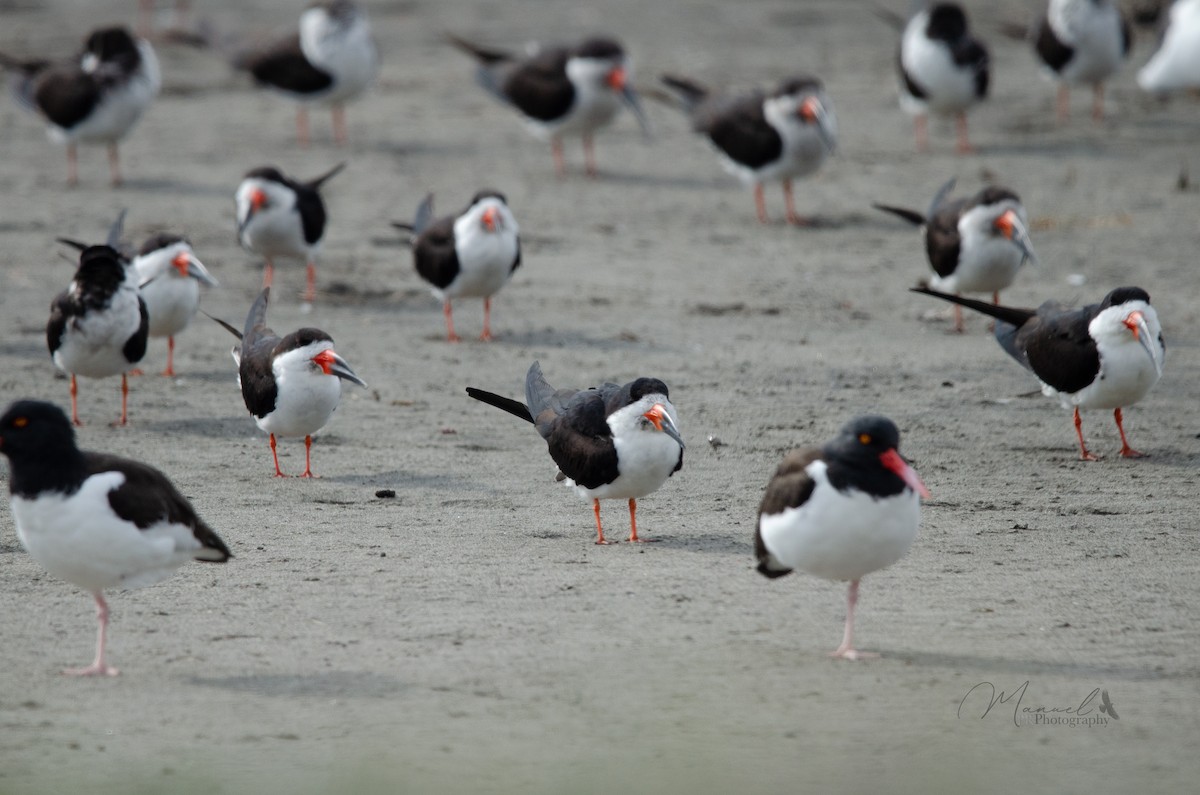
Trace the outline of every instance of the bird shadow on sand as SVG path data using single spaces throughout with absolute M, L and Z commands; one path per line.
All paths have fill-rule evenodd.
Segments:
M 449 472 L 435 472 L 417 473 L 405 470 L 392 470 L 383 472 L 357 473 L 349 473 L 330 476 L 322 475 L 319 479 L 324 482 L 376 489 L 391 489 L 397 492 L 397 497 L 403 497 L 406 492 L 418 489 L 425 489 L 443 492 L 467 491 L 478 487 L 477 481 L 467 477 L 461 477 Z
M 561 329 L 544 329 L 521 332 L 507 332 L 495 335 L 492 344 L 512 345 L 512 346 L 562 349 L 587 348 L 609 351 L 614 351 L 626 348 L 637 341 L 615 337 L 595 337 L 576 330 Z
M 138 427 L 142 430 L 168 435 L 184 434 L 212 438 L 245 438 L 252 429 L 246 416 L 234 417 L 173 418 L 168 420 L 138 422 Z
M 408 685 L 393 677 L 371 672 L 331 671 L 326 673 L 306 674 L 270 674 L 217 677 L 194 676 L 186 680 L 188 684 L 242 693 L 288 698 L 302 697 L 333 698 L 379 698 L 393 696 L 407 689 Z
M 979 672 L 1011 675 L 1019 679 L 1011 685 L 1015 687 L 1022 681 L 1036 675 L 1042 675 L 1128 681 L 1159 681 L 1173 679 L 1196 679 L 1200 674 L 1196 671 L 1167 672 L 1158 668 L 1095 664 L 1084 662 L 1056 662 L 965 654 L 945 654 L 928 652 L 876 649 L 883 657 L 913 665 L 962 671 L 974 670 Z
M 622 172 L 609 169 L 601 168 L 594 179 L 599 182 L 607 182 L 615 184 L 638 185 L 709 191 L 721 189 L 726 184 L 721 180 L 716 178 L 706 179 L 687 175 L 672 176 L 642 172 Z
M 681 531 L 677 534 L 668 534 L 660 536 L 649 533 L 651 537 L 680 549 L 702 553 L 740 556 L 745 558 L 748 564 L 752 561 L 753 553 L 753 546 L 747 539 L 716 533 L 706 533 L 696 534 Z

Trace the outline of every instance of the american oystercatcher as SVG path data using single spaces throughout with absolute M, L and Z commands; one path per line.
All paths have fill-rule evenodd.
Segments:
M 788 454 L 771 478 L 760 506 L 755 535 L 755 550 L 759 572 L 772 580 L 798 570 L 829 580 L 849 581 L 843 642 L 830 656 L 852 660 L 874 655 L 857 650 L 853 643 L 854 621 L 860 580 L 865 575 L 892 565 L 907 553 L 917 534 L 920 517 L 920 498 L 930 494 L 914 470 L 898 453 L 899 431 L 890 419 L 875 414 L 855 418 L 843 427 L 836 437 L 819 448 L 798 449 Z
M 275 469 L 275 477 L 286 477 L 279 465 L 276 449 L 276 437 L 305 437 L 306 465 L 301 477 L 316 477 L 311 469 L 311 437 L 329 423 L 340 402 L 343 380 L 366 386 L 346 361 L 333 350 L 333 339 L 324 331 L 314 328 L 302 328 L 280 339 L 265 323 L 270 288 L 264 288 L 250 309 L 242 332 L 221 320 L 213 318 L 242 341 L 240 347 L 233 348 L 233 357 L 238 366 L 240 386 L 244 402 L 259 428 L 268 433 Z
M 77 376 L 99 378 L 122 375 L 122 411 L 116 425 L 125 426 L 127 421 L 128 374 L 145 355 L 149 330 L 149 318 L 146 304 L 139 294 L 136 275 L 126 259 L 113 247 L 120 233 L 120 218 L 106 245 L 88 246 L 68 240 L 61 241 L 80 249 L 80 264 L 70 285 L 52 301 L 47 329 L 47 344 L 55 365 L 70 376 L 72 419 L 75 425 L 81 425 L 77 407 Z
M 51 574 L 91 593 L 97 608 L 98 634 L 95 660 L 86 668 L 65 670 L 64 674 L 115 676 L 119 671 L 107 664 L 105 656 L 108 609 L 103 590 L 136 588 L 160 582 L 189 560 L 223 563 L 233 555 L 223 541 L 204 523 L 162 472 L 141 462 L 78 449 L 70 422 L 56 405 L 39 401 L 24 400 L 13 403 L 0 419 L 0 452 L 9 458 L 11 503 L 17 534 L 29 554 Z
M 922 228 L 927 256 L 934 273 L 928 282 L 934 289 L 950 292 L 990 292 L 998 305 L 998 292 L 1011 285 L 1020 267 L 1027 261 L 1038 262 L 1029 239 L 1027 213 L 1018 196 L 1011 190 L 998 186 L 987 186 L 970 198 L 948 199 L 956 181 L 951 179 L 937 193 L 926 215 L 910 209 L 875 203 L 875 208 L 897 216 Z M 955 331 L 964 331 L 961 308 L 955 305 Z
M 548 446 L 549 454 L 560 469 L 556 479 L 573 488 L 582 497 L 592 500 L 597 532 L 597 545 L 607 544 L 600 520 L 600 499 L 628 499 L 631 529 L 628 542 L 648 541 L 638 536 L 636 520 L 636 500 L 659 489 L 673 473 L 682 468 L 684 443 L 677 428 L 674 408 L 668 398 L 668 387 L 659 379 L 641 377 L 622 386 L 610 383 L 586 390 L 555 389 L 546 382 L 538 362 L 533 362 L 526 376 L 526 404 L 472 387 L 466 389 L 469 396 L 510 413 L 533 424 Z
M 175 234 L 159 233 L 149 238 L 143 245 L 132 264 L 137 274 L 139 290 L 149 315 L 149 336 L 154 337 L 168 337 L 168 357 L 163 376 L 174 376 L 173 357 L 175 345 L 174 337 L 187 327 L 199 307 L 199 284 L 212 287 L 218 284 L 195 255 L 188 240 Z
M 647 136 L 650 128 L 630 82 L 630 65 L 622 46 L 612 38 L 592 37 L 572 47 L 549 46 L 523 58 L 504 51 L 485 48 L 451 34 L 448 41 L 480 62 L 476 79 L 488 91 L 521 114 L 535 137 L 550 141 L 557 174 L 561 177 L 565 174 L 562 137 L 582 136 L 587 174 L 594 177 L 597 173 L 593 145 L 594 131 L 610 124 L 623 103 L 633 113 Z
M 1177 0 L 1169 9 L 1168 19 L 1156 52 L 1139 72 L 1137 78 L 1138 85 L 1145 91 L 1159 93 L 1200 87 L 1200 0 Z
M 503 194 L 492 190 L 483 190 L 475 195 L 466 209 L 459 215 L 433 219 L 433 194 L 428 195 L 421 204 L 412 223 L 393 222 L 393 226 L 410 232 L 415 267 L 420 277 L 430 284 L 434 295 L 442 301 L 449 342 L 460 341 L 454 329 L 451 303 L 454 298 L 481 297 L 484 302 L 484 319 L 481 340 L 490 340 L 490 300 L 508 281 L 521 262 L 519 228 Z
M 900 78 L 900 102 L 903 109 L 913 117 L 918 151 L 928 150 L 927 118 L 929 113 L 955 116 L 957 127 L 957 153 L 964 154 L 973 151 L 968 138 L 967 109 L 986 98 L 989 84 L 989 55 L 983 44 L 971 35 L 965 11 L 956 3 L 938 3 L 926 10 L 918 11 L 904 27 L 898 55 L 898 70 Z
M 273 262 L 276 257 L 303 259 L 306 263 L 306 288 L 303 299 L 310 303 L 315 300 L 316 256 L 325 231 L 327 217 L 324 203 L 319 192 L 322 185 L 346 166 L 342 162 L 321 176 L 306 182 L 297 182 L 285 176 L 277 169 L 271 166 L 256 168 L 246 173 L 236 192 L 235 199 L 239 241 L 244 248 L 265 258 L 263 287 L 270 287 L 273 282 Z
M 1058 398 L 1063 408 L 1072 409 L 1082 460 L 1098 460 L 1086 447 L 1081 428 L 1080 409 L 1112 409 L 1122 443 L 1122 457 L 1143 457 L 1127 441 L 1123 427 L 1122 408 L 1136 403 L 1147 394 L 1161 376 L 1165 349 L 1160 323 L 1146 291 L 1137 287 L 1123 287 L 1110 291 L 1100 303 L 1076 309 L 1049 300 L 1036 310 L 992 305 L 923 288 L 911 289 L 968 307 L 997 319 L 995 334 L 1003 349 L 1038 378 L 1044 395 Z
M 159 92 L 161 81 L 156 55 L 148 42 L 136 38 L 124 27 L 96 29 L 87 37 L 82 53 L 66 61 L 56 62 L 43 59 L 23 60 L 0 54 L 0 65 L 18 73 L 14 91 L 19 103 L 45 117 L 50 138 L 67 145 L 68 185 L 78 184 L 77 143 L 105 143 L 108 148 L 111 184 L 117 187 L 122 181 L 117 144 L 132 128 Z
M 345 103 L 359 97 L 374 83 L 379 71 L 379 58 L 366 13 L 350 0 L 335 0 L 312 5 L 301 15 L 298 32 L 260 47 L 247 50 L 235 58 L 235 66 L 250 73 L 257 82 L 298 102 L 296 122 L 298 143 L 303 147 L 309 144 L 308 104 L 318 104 L 331 106 L 335 143 L 344 144 L 348 141 L 345 117 Z
M 759 222 L 768 223 L 763 192 L 764 181 L 782 182 L 788 223 L 803 224 L 807 222 L 795 212 L 791 180 L 813 174 L 836 148 L 837 126 L 831 104 L 819 80 L 806 76 L 785 80 L 770 95 L 760 91 L 730 96 L 714 95 L 708 88 L 688 78 L 663 74 L 661 80 L 680 97 L 684 109 L 690 114 L 694 131 L 706 137 L 717 152 L 725 169 L 753 188 Z
M 1100 121 L 1104 114 L 1104 81 L 1114 75 L 1129 54 L 1131 33 L 1128 22 L 1111 0 L 1049 0 L 1047 11 L 1040 20 L 1036 30 L 1034 48 L 1040 60 L 1059 83 L 1057 113 L 1059 121 L 1066 121 L 1069 116 L 1069 83 L 1087 84 L 1093 87 L 1093 118 Z

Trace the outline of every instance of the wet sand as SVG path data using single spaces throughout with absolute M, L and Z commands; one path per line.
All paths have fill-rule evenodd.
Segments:
M 367 3 L 385 61 L 379 87 L 350 111 L 350 147 L 334 148 L 327 113 L 313 115 L 313 148 L 296 149 L 291 104 L 254 90 L 210 53 L 161 44 L 164 93 L 122 147 L 127 185 L 110 191 L 102 149 L 81 151 L 79 189 L 66 191 L 64 154 L 8 98 L 0 104 L 0 398 L 68 399 L 45 350 L 46 307 L 72 274 L 56 235 L 99 240 L 122 206 L 134 240 L 162 228 L 184 231 L 221 285 L 204 296 L 206 310 L 239 325 L 260 286 L 260 265 L 236 246 L 232 194 L 244 170 L 269 163 L 303 178 L 349 162 L 325 190 L 330 217 L 314 312 L 301 312 L 302 266 L 281 265 L 270 319 L 277 331 L 319 325 L 371 387 L 352 391 L 312 450 L 319 481 L 272 480 L 269 449 L 240 402 L 226 332 L 202 317 L 178 339 L 176 380 L 147 376 L 134 381 L 129 429 L 108 428 L 119 409 L 117 381 L 82 382 L 83 445 L 143 459 L 166 471 L 237 555 L 226 566 L 190 565 L 162 585 L 111 596 L 113 680 L 69 680 L 57 671 L 90 660 L 95 625 L 89 597 L 47 575 L 21 550 L 7 512 L 0 519 L 0 792 L 470 791 L 501 792 L 1088 791 L 1189 790 L 1196 778 L 1200 571 L 1195 498 L 1198 468 L 1196 256 L 1200 193 L 1179 175 L 1196 172 L 1200 104 L 1143 97 L 1133 78 L 1153 46 L 1146 33 L 1110 91 L 1110 117 L 1093 125 L 1084 91 L 1076 91 L 1070 124 L 1054 124 L 1053 86 L 1040 78 L 1028 49 L 996 33 L 1000 20 L 1021 20 L 1025 2 L 971 10 L 994 58 L 994 95 L 970 117 L 976 156 L 955 157 L 950 124 L 932 124 L 933 152 L 919 157 L 895 96 L 894 33 L 864 6 L 838 2 L 618 2 L 587 4 L 469 2 Z M 472 83 L 470 62 L 437 39 L 445 29 L 503 46 L 609 30 L 629 44 L 641 86 L 669 70 L 733 88 L 767 83 L 804 70 L 823 76 L 839 116 L 842 152 L 797 192 L 814 228 L 757 224 L 751 199 L 670 107 L 646 103 L 657 136 L 647 145 L 628 115 L 597 139 L 600 178 L 584 179 L 578 142 L 568 144 L 569 178 L 556 180 L 548 148 Z M 1069 416 L 1000 350 L 977 315 L 955 336 L 943 305 L 906 290 L 927 272 L 918 233 L 869 207 L 872 200 L 921 208 L 950 175 L 965 193 L 992 179 L 1017 191 L 1029 208 L 1040 266 L 1023 270 L 1005 302 L 1030 307 L 1049 297 L 1086 303 L 1125 283 L 1147 288 L 1162 318 L 1169 349 L 1161 383 L 1125 417 L 1132 444 L 1152 457 L 1122 461 L 1110 414 L 1086 414 L 1084 429 L 1103 462 L 1080 463 Z M 931 489 L 917 543 L 898 565 L 863 580 L 857 640 L 881 658 L 852 665 L 825 657 L 840 639 L 845 586 L 799 575 L 768 582 L 753 571 L 752 533 L 763 486 L 787 449 L 828 439 L 849 417 L 868 410 L 892 416 L 903 432 L 902 448 Z M 529 426 L 464 396 L 467 384 L 515 396 L 533 359 L 556 386 L 656 375 L 668 382 L 688 446 L 683 470 L 639 505 L 639 530 L 659 543 L 595 547 L 590 506 L 557 483 L 543 444 Z M 409 218 L 427 191 L 447 213 L 487 186 L 504 190 L 523 230 L 524 265 L 493 303 L 494 343 L 446 344 L 442 316 L 388 222 Z M 133 0 L 0 4 L 3 50 L 67 52 L 97 23 L 133 19 Z M 264 34 L 295 16 L 299 3 L 195 3 L 217 30 Z M 1076 710 L 1099 687 L 1121 716 L 1102 725 L 1020 725 L 1037 709 Z M 465 339 L 480 330 L 480 302 L 462 301 L 454 320 Z M 606 528 L 622 539 L 628 514 L 619 503 L 604 505 Z M 303 443 L 281 442 L 283 468 L 302 469 Z M 166 343 L 154 340 L 144 367 L 162 369 Z

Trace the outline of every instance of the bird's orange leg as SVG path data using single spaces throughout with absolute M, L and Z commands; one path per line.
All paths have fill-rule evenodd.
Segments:
M 610 543 L 604 537 L 600 516 L 600 503 L 598 499 L 594 499 L 594 513 L 598 536 L 597 538 L 596 545 L 607 545 Z
M 1078 407 L 1074 408 L 1074 424 L 1076 429 L 1081 452 L 1080 460 L 1091 461 L 1100 460 L 1097 456 L 1089 452 L 1085 443 L 1081 428 L 1082 424 L 1081 415 Z
M 275 467 L 275 478 L 288 477 L 280 468 L 277 455 L 275 435 L 273 433 L 269 435 L 269 443 L 272 454 Z
M 1128 442 L 1123 427 L 1123 419 L 1121 407 L 1114 410 L 1114 416 L 1119 432 L 1122 443 L 1121 456 L 1129 458 L 1136 458 L 1147 457 L 1148 454 L 1133 449 Z

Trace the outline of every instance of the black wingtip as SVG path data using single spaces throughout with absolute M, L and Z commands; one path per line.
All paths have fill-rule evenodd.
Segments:
M 89 245 L 73 239 L 63 237 L 56 238 L 57 243 L 58 242 L 76 249 L 82 251 L 88 248 Z
M 1037 313 L 1033 310 L 1002 306 L 937 291 L 923 285 L 919 285 L 908 289 L 913 292 L 929 295 L 953 303 L 957 304 L 989 316 L 1013 326 L 1020 327 Z
M 243 334 L 233 326 L 227 322 L 208 313 L 202 309 L 198 310 L 211 320 L 212 320 L 227 330 L 239 340 L 243 339 Z
M 466 387 L 467 394 L 472 398 L 505 411 L 532 424 L 534 419 L 528 407 L 518 401 L 472 387 Z
M 896 216 L 914 225 L 919 226 L 924 225 L 927 220 L 925 216 L 915 210 L 876 203 L 872 203 L 872 207 L 876 209 Z
M 338 174 L 347 166 L 347 162 L 343 161 L 325 173 L 313 179 L 306 183 L 308 187 L 317 190 L 327 181 Z

